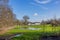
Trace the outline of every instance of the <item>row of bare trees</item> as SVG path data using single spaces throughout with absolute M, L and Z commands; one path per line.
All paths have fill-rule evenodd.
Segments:
M 28 16 L 24 16 L 23 19 L 23 21 L 21 21 L 17 19 L 15 14 L 13 13 L 12 8 L 8 5 L 9 1 L 10 0 L 0 0 L 0 27 L 10 26 L 17 25 L 23 25 L 21 24 L 26 25 L 28 24 L 28 21 L 29 17 Z
M 0 27 L 8 26 L 12 26 L 16 24 L 16 19 L 17 21 L 16 16 L 13 12 L 11 8 L 8 4 L 9 0 L 0 0 Z
M 23 25 L 21 24 L 26 25 L 28 24 L 28 21 L 29 17 L 25 15 L 24 17 L 23 15 L 23 21 L 21 21 L 17 19 L 15 14 L 13 12 L 11 8 L 8 4 L 9 0 L 0 0 L 0 27 L 8 26 L 19 25 Z M 46 24 L 51 24 L 52 26 L 56 26 L 60 25 L 60 19 L 50 19 L 52 20 L 43 21 L 40 23 L 45 25 Z
M 60 24 L 60 19 L 52 19 L 45 21 L 44 20 L 40 23 L 44 25 L 47 24 L 51 24 L 49 25 L 56 27 L 54 26 L 59 26 Z

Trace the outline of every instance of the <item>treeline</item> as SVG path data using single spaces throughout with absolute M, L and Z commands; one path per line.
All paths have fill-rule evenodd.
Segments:
M 0 0 L 0 27 L 3 27 L 7 26 L 5 27 L 9 26 L 20 25 L 28 25 L 29 21 L 28 22 L 29 17 L 25 15 L 24 17 L 23 15 L 23 20 L 19 20 L 16 18 L 16 14 L 14 14 L 12 9 L 9 5 L 8 2 L 9 4 L 9 0 Z M 58 19 L 54 18 L 56 19 L 51 19 L 46 21 L 42 20 L 41 25 L 43 24 L 43 25 L 47 24 L 51 24 L 53 26 L 59 26 L 60 24 L 60 19 Z
M 48 20 L 44 21 L 43 19 L 41 23 L 42 25 L 49 24 L 52 26 L 59 26 L 60 24 L 60 18 L 58 19 L 56 18 L 54 19 L 55 18 Z
M 16 14 L 14 14 L 12 9 L 9 5 L 8 2 L 9 4 L 9 0 L 0 0 L 0 27 L 7 27 L 17 25 L 27 25 L 28 23 L 28 22 L 29 17 L 28 16 L 24 16 L 23 19 L 22 21 L 21 19 L 21 21 L 16 18 Z
M 15 14 L 13 13 L 12 8 L 8 5 L 9 1 L 10 0 L 0 0 L 0 27 L 6 27 L 4 26 L 8 27 L 6 26 L 12 26 L 16 24 L 17 24 L 16 21 L 17 19 Z

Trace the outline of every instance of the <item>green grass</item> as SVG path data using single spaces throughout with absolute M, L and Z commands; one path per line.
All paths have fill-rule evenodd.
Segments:
M 34 39 L 38 40 L 39 36 L 43 35 L 47 35 L 58 34 L 60 33 L 60 26 L 56 27 L 52 27 L 51 25 L 32 25 L 26 26 L 28 25 L 24 25 L 22 26 L 16 26 L 16 28 L 10 30 L 4 35 L 16 34 L 17 33 L 18 34 L 19 33 L 24 34 L 20 37 L 16 37 L 11 39 L 14 40 L 36 40 Z M 38 28 L 43 28 L 40 30 L 25 30 L 29 27 Z M 26 28 L 23 30 L 19 29 L 21 28 Z
M 18 27 L 19 30 L 17 32 L 17 29 L 10 30 L 10 33 L 14 32 L 13 33 L 19 32 L 24 33 L 26 33 L 20 37 L 16 37 L 11 39 L 14 40 L 39 40 L 39 36 L 40 37 L 44 35 L 50 35 L 59 34 L 60 30 L 60 26 L 56 27 L 52 27 L 49 25 L 44 25 L 46 26 L 40 25 L 29 25 L 31 26 L 26 26 L 28 27 L 41 28 L 43 29 L 41 30 L 33 30 L 35 31 L 31 30 L 20 30 Z M 16 30 L 16 31 L 15 32 L 15 30 Z
M 27 26 L 23 25 L 25 26 L 18 26 L 15 28 L 10 30 L 5 34 L 9 34 L 7 35 L 11 34 L 22 33 L 35 33 L 33 32 L 40 33 L 59 33 L 60 31 L 60 26 L 56 27 L 52 27 L 49 25 L 44 25 L 46 26 L 40 25 L 33 25 Z M 25 29 L 29 27 L 39 28 L 43 28 L 40 30 L 27 30 Z M 21 28 L 26 28 L 23 30 L 19 29 Z

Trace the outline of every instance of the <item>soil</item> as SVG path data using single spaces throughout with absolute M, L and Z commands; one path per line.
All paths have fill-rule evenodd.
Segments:
M 10 30 L 16 27 L 14 26 L 10 26 L 12 27 L 4 27 L 0 28 L 0 34 L 6 34 L 4 33 L 8 32 L 8 30 Z

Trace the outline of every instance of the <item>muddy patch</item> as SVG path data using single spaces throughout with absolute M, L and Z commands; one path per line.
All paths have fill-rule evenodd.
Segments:
M 60 35 L 52 35 L 48 36 L 47 35 L 40 37 L 40 39 L 38 40 L 60 40 Z

